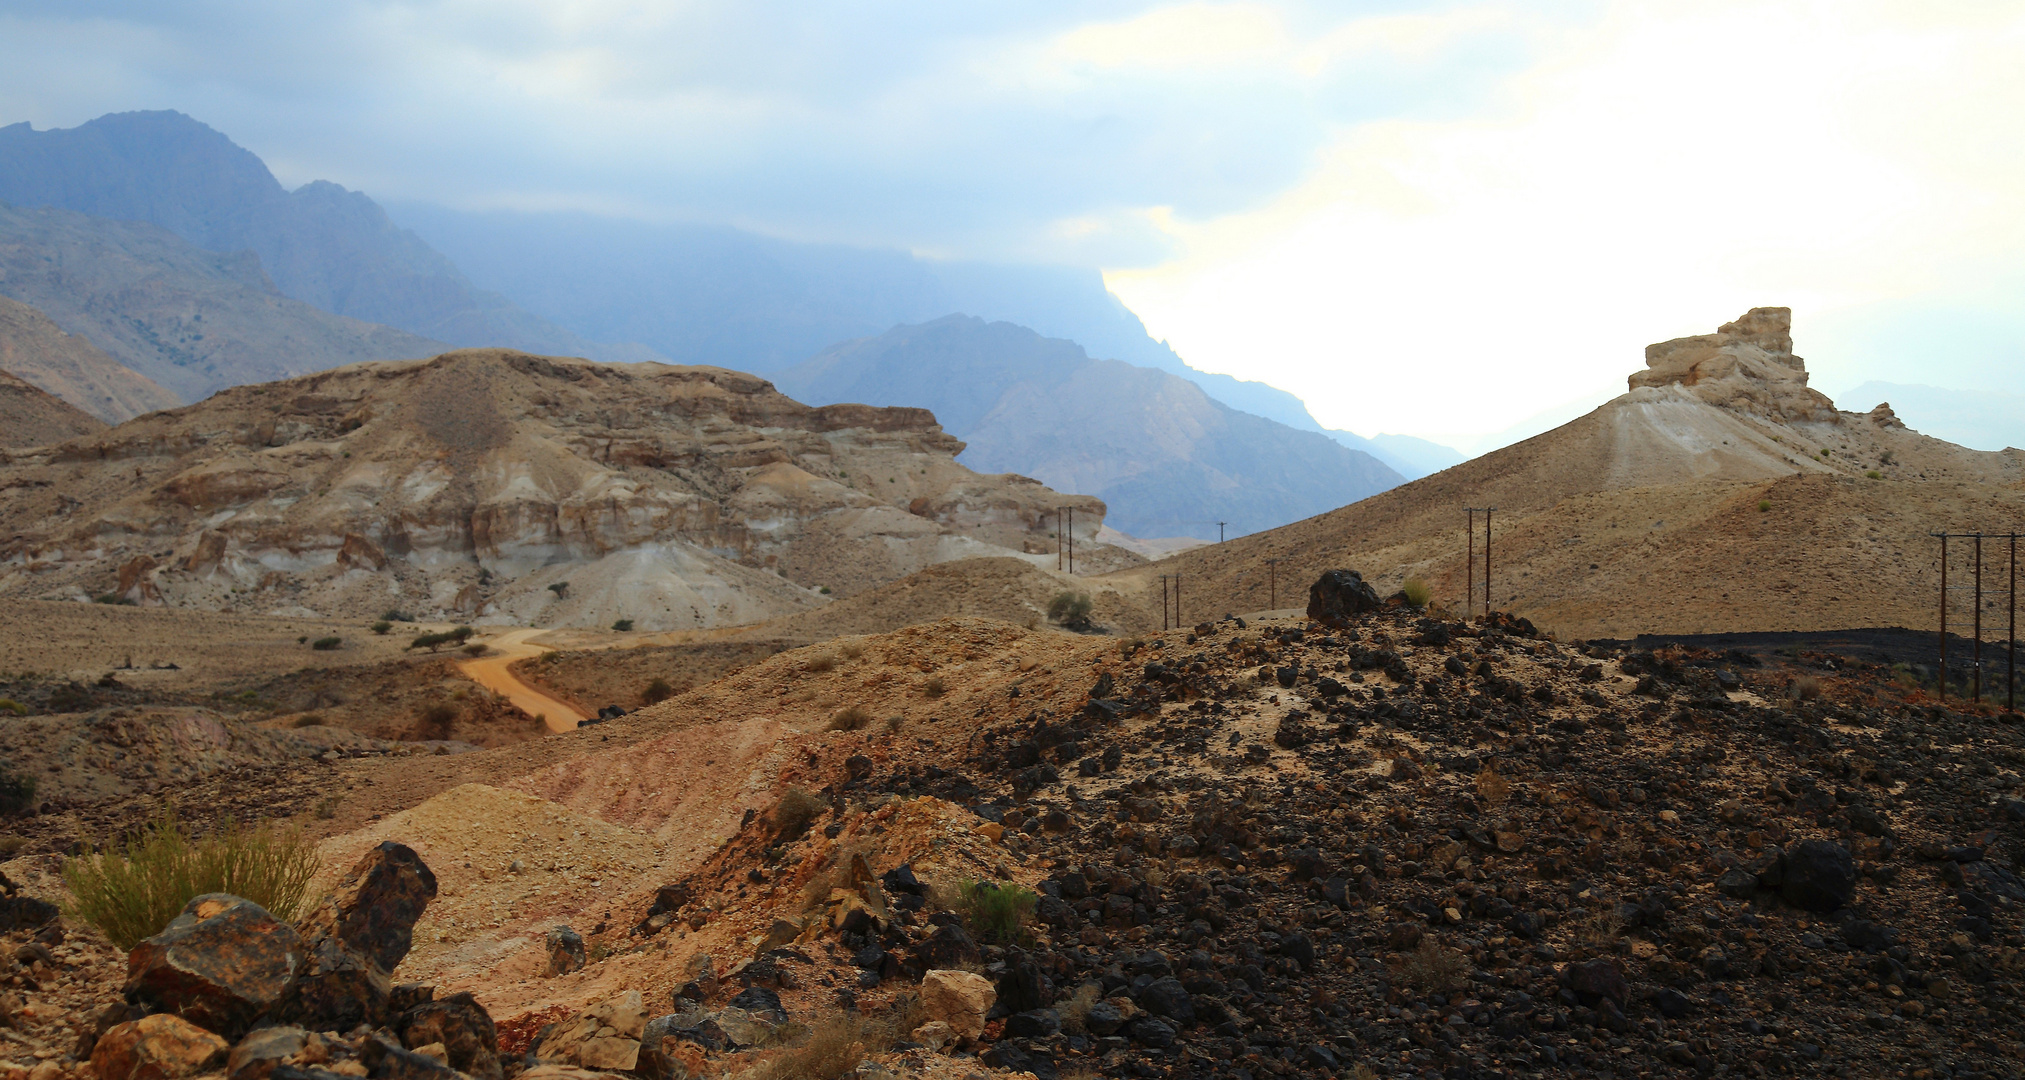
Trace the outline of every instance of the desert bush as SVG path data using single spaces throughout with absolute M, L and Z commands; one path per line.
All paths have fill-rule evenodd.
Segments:
M 292 723 L 292 727 L 299 729 L 322 725 L 325 721 L 319 714 L 309 713 L 297 717 Z
M 1074 629 L 1084 629 L 1091 625 L 1091 615 L 1094 605 L 1089 594 L 1064 590 L 1057 594 L 1048 602 L 1047 613 L 1049 618 L 1059 624 Z
M 1895 455 L 1888 450 L 1881 453 L 1879 457 L 1879 462 L 1883 465 L 1890 465 L 1895 463 Z
M 193 897 L 210 893 L 230 893 L 258 904 L 286 922 L 298 915 L 318 866 L 314 843 L 300 831 L 263 823 L 249 827 L 234 823 L 205 838 L 193 837 L 170 810 L 126 840 L 64 861 L 62 874 L 74 897 L 66 914 L 100 928 L 117 947 L 126 950 L 165 927 Z
M 0 711 L 17 716 L 23 716 L 29 713 L 28 707 L 19 702 L 5 698 L 0 698 Z
M 1803 675 L 1793 680 L 1789 690 L 1790 696 L 1796 700 L 1809 701 L 1819 699 L 1821 692 L 1821 685 L 1818 679 L 1812 676 Z
M 1475 779 L 1475 790 L 1486 805 L 1493 807 L 1500 806 L 1509 798 L 1511 785 L 1497 770 L 1494 763 L 1486 762 L 1480 770 Z
M 634 628 L 634 620 L 623 618 L 617 620 L 612 624 L 611 629 L 620 632 L 631 632 Z
M 106 593 L 93 597 L 94 602 L 98 604 L 121 606 L 135 606 L 135 601 L 127 597 L 112 593 Z
M 441 646 L 454 643 L 458 640 L 454 634 L 434 632 L 417 635 L 411 642 L 407 649 L 426 648 L 433 652 L 437 651 Z
M 909 997 L 898 1002 L 884 1015 L 873 1017 L 850 1011 L 841 1012 L 810 1030 L 790 1047 L 772 1057 L 749 1074 L 754 1080 L 837 1080 L 850 1075 L 871 1055 L 888 1051 L 923 1022 L 923 1014 L 917 999 Z
M 641 699 L 644 704 L 651 705 L 665 700 L 673 695 L 674 689 L 667 679 L 656 677 L 649 682 L 641 694 Z
M 14 816 L 25 812 L 33 807 L 37 784 L 35 778 L 18 773 L 0 764 L 0 816 Z
M 1760 500 L 1757 505 L 1757 510 L 1762 513 L 1770 510 L 1772 505 L 1770 500 Z
M 1064 1030 L 1075 1033 L 1084 1031 L 1086 1019 L 1091 1008 L 1104 997 L 1100 983 L 1081 983 L 1070 997 L 1054 1005 L 1062 1022 Z
M 565 597 L 568 589 L 568 582 L 564 581 L 549 584 L 546 589 L 560 599 Z
M 27 837 L 15 835 L 9 835 L 0 837 L 0 860 L 10 860 L 16 857 L 31 843 Z
M 855 661 L 861 658 L 864 652 L 864 646 L 861 642 L 853 641 L 842 645 L 840 650 L 845 659 Z
M 1407 579 L 1402 586 L 1402 591 L 1408 604 L 1415 609 L 1425 608 L 1432 596 L 1431 586 L 1422 578 L 1415 576 Z
M 1883 478 L 1883 474 L 1877 470 L 1870 470 L 1865 473 L 1866 478 L 1876 480 L 1880 480 Z
M 397 609 L 389 609 L 381 615 L 382 621 L 393 622 L 414 622 L 413 614 Z
M 805 671 L 821 673 L 834 670 L 837 665 L 837 659 L 834 655 L 827 653 L 821 653 L 809 658 L 804 664 Z
M 1469 971 L 1469 962 L 1460 952 L 1441 946 L 1431 937 L 1424 937 L 1416 950 L 1402 955 L 1392 966 L 1394 979 L 1425 993 L 1444 993 L 1461 987 Z
M 931 676 L 922 683 L 922 692 L 928 699 L 938 699 L 947 692 L 947 686 L 945 680 L 939 676 Z
M 804 789 L 798 787 L 787 790 L 768 817 L 770 821 L 780 835 L 786 840 L 797 839 L 806 831 L 815 818 L 828 808 L 828 804 L 819 796 Z
M 884 724 L 884 729 L 889 734 L 896 734 L 903 729 L 905 721 L 904 717 L 897 715 L 888 717 Z
M 370 628 L 372 633 L 382 636 L 386 635 L 392 630 L 392 622 L 383 619 L 372 624 Z
M 978 940 L 990 943 L 1014 944 L 1023 938 L 1038 898 L 1034 892 L 1017 885 L 970 881 L 960 883 L 957 896 L 957 910 Z
M 418 737 L 425 740 L 441 740 L 449 738 L 462 714 L 457 707 L 446 702 L 438 702 L 427 706 L 419 716 L 415 729 Z
M 481 657 L 487 654 L 491 649 L 485 643 L 473 642 L 463 646 L 462 651 L 465 655 L 473 657 Z
M 841 709 L 833 715 L 827 726 L 828 731 L 855 731 L 863 729 L 871 723 L 872 717 L 871 712 L 861 705 L 852 705 Z
M 332 651 L 338 649 L 342 643 L 342 638 L 338 636 L 327 636 L 315 640 L 311 645 L 312 649 L 319 651 Z

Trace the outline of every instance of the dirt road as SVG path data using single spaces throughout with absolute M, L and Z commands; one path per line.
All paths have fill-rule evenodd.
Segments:
M 475 682 L 507 697 L 512 704 L 528 714 L 543 717 L 551 733 L 574 730 L 586 718 L 573 708 L 519 680 L 511 671 L 509 665 L 519 660 L 548 651 L 545 647 L 527 643 L 527 639 L 546 632 L 543 628 L 525 628 L 508 632 L 488 643 L 493 651 L 485 657 L 460 663 L 459 668 Z

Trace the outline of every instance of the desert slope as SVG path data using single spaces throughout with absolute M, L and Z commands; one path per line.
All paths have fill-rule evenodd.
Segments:
M 1929 624 L 1934 620 L 1938 565 L 1930 529 L 2009 529 L 2025 522 L 2025 453 L 1973 451 L 1910 431 L 1882 404 L 1866 414 L 1841 411 L 1806 384 L 1805 365 L 1792 351 L 1788 309 L 1761 307 L 1715 333 L 1653 345 L 1627 393 L 1561 428 L 1360 502 L 1262 535 L 1186 552 L 1159 565 L 1185 577 L 1186 619 L 1268 606 L 1268 558 L 1279 559 L 1280 606 L 1298 605 L 1299 590 L 1330 566 L 1358 567 L 1388 592 L 1415 574 L 1431 582 L 1437 601 L 1459 609 L 1466 587 L 1465 506 L 1494 506 L 1494 601 L 1565 633 L 1584 635 Z M 1117 587 L 1158 591 L 1144 570 L 1121 574 Z
M 57 324 L 35 308 L 0 296 L 0 368 L 110 425 L 143 413 L 177 406 L 180 400 L 157 384 L 114 360 L 83 337 L 66 333 Z
M 717 368 L 603 364 L 475 349 L 420 361 L 368 363 L 270 384 L 231 388 L 198 405 L 142 417 L 102 434 L 15 457 L 0 474 L 0 595 L 57 598 L 113 593 L 138 603 L 243 611 L 373 617 L 388 608 L 426 616 L 550 626 L 601 626 L 629 618 L 641 631 L 743 624 L 801 611 L 954 558 L 1019 555 L 1052 563 L 1054 507 L 1075 505 L 1078 540 L 1106 566 L 1136 563 L 1139 557 L 1093 542 L 1104 512 L 1096 499 L 1061 495 L 1021 476 L 979 476 L 953 461 L 961 447 L 923 409 L 807 408 L 753 377 Z
M 15 448 L 50 444 L 104 430 L 104 424 L 62 400 L 4 370 L 0 370 L 0 447 Z

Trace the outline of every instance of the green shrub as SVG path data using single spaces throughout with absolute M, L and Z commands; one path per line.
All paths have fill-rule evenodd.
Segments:
M 392 622 L 414 622 L 412 614 L 396 609 L 389 609 L 382 614 L 382 620 Z
M 21 814 L 32 808 L 37 785 L 35 778 L 17 773 L 4 766 L 0 766 L 0 816 L 11 816 Z
M 98 604 L 121 606 L 136 606 L 135 601 L 127 597 L 112 593 L 105 593 L 94 597 L 94 602 Z
M 653 705 L 665 700 L 674 694 L 674 690 L 671 684 L 664 678 L 657 677 L 650 681 L 640 697 L 644 704 Z
M 459 642 L 463 642 L 473 636 L 475 632 L 471 626 L 459 626 L 450 631 L 450 637 Z
M 1423 579 L 1417 576 L 1408 578 L 1404 583 L 1402 589 L 1407 603 L 1415 609 L 1425 608 L 1432 596 L 1431 586 Z
M 619 632 L 629 632 L 633 630 L 634 626 L 634 621 L 627 618 L 623 618 L 615 621 L 612 625 L 611 629 Z
M 1770 510 L 1772 505 L 1769 500 L 1760 500 L 1757 506 L 1757 510 L 1762 513 Z
M 392 628 L 392 623 L 385 620 L 381 620 L 372 624 L 371 629 L 372 633 L 383 636 L 389 633 Z
M 318 865 L 314 843 L 300 831 L 263 823 L 249 828 L 235 823 L 208 837 L 194 838 L 168 810 L 135 835 L 106 849 L 65 860 L 62 874 L 74 897 L 66 914 L 98 927 L 123 951 L 163 929 L 193 897 L 210 893 L 228 893 L 257 903 L 284 921 L 291 921 L 299 914 Z
M 490 651 L 488 646 L 483 643 L 474 642 L 464 645 L 462 651 L 467 655 L 473 657 L 480 657 L 485 655 Z
M 568 581 L 552 583 L 545 587 L 559 599 L 564 598 L 567 592 L 568 586 Z
M 449 739 L 461 714 L 456 706 L 443 702 L 437 702 L 425 708 L 418 719 L 416 730 L 417 736 L 424 740 L 440 740 Z
M 1054 622 L 1073 629 L 1085 629 L 1091 625 L 1091 615 L 1094 606 L 1091 597 L 1086 593 L 1064 590 L 1051 599 L 1047 608 L 1047 615 Z
M 0 698 L 0 712 L 5 712 L 17 716 L 27 715 L 29 711 L 28 707 L 12 699 Z
M 981 941 L 1000 944 L 1015 944 L 1024 937 L 1038 898 L 1034 892 L 1017 885 L 970 881 L 959 884 L 958 909 L 974 936 Z
M 430 632 L 416 636 L 411 642 L 409 649 L 420 648 L 427 648 L 432 652 L 437 651 L 441 646 L 454 643 L 459 640 L 454 634 Z
M 330 651 L 338 649 L 342 643 L 342 638 L 337 636 L 327 636 L 318 639 L 311 645 L 312 649 L 320 651 Z
M 1883 479 L 1883 474 L 1877 470 L 1870 470 L 1865 473 L 1866 478 L 1877 480 Z

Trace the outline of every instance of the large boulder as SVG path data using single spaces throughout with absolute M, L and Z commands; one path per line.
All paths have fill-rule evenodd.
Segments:
M 406 846 L 388 840 L 371 849 L 340 881 L 334 892 L 297 925 L 305 938 L 336 937 L 386 972 L 393 972 L 411 949 L 413 928 L 437 893 L 437 880 L 416 852 Z
M 928 1020 L 945 1022 L 959 1037 L 975 1039 L 982 1033 L 986 1015 L 996 1001 L 996 992 L 991 982 L 980 975 L 960 970 L 931 970 L 923 977 L 920 1001 Z
M 499 1058 L 497 1033 L 493 1020 L 469 993 L 459 993 L 413 1006 L 400 1017 L 396 1028 L 404 1046 L 411 1050 L 432 1044 L 443 1045 L 453 1067 L 479 1080 L 501 1080 L 503 1069 Z
M 650 1020 L 643 1030 L 635 1072 L 648 1080 L 691 1080 L 705 1075 L 708 1067 L 705 1048 L 699 1044 L 693 1031 L 683 1029 L 675 1015 L 667 1015 Z
M 393 971 L 412 946 L 413 927 L 437 892 L 436 878 L 412 848 L 384 841 L 361 858 L 323 901 L 296 925 L 304 943 L 305 963 L 272 1015 L 277 1019 L 320 1030 L 349 1030 L 361 1023 L 380 1028 L 388 1022 Z
M 161 932 L 139 943 L 129 955 L 129 977 L 124 989 L 129 999 L 156 1012 L 174 1013 L 228 1039 L 236 1039 L 281 998 L 302 961 L 302 941 L 294 929 L 254 902 L 223 893 L 197 896 Z
M 1779 861 L 1780 894 L 1789 905 L 1809 911 L 1828 912 L 1847 906 L 1854 897 L 1856 881 L 1855 867 L 1850 851 L 1838 844 L 1823 840 L 1803 840 L 1787 848 Z
M 628 991 L 619 997 L 598 1004 L 568 1017 L 554 1025 L 535 1048 L 536 1060 L 567 1063 L 593 1069 L 631 1071 L 637 1067 L 642 1046 L 641 1039 L 648 1020 L 644 1000 L 638 991 Z
M 157 1014 L 117 1025 L 98 1040 L 90 1059 L 98 1080 L 174 1080 L 212 1072 L 225 1063 L 231 1046 L 225 1039 L 182 1018 L 168 1014 Z
M 1358 571 L 1337 569 L 1324 572 L 1311 587 L 1306 613 L 1308 618 L 1333 626 L 1343 625 L 1352 615 L 1379 610 L 1383 603 L 1372 587 L 1364 582 Z

